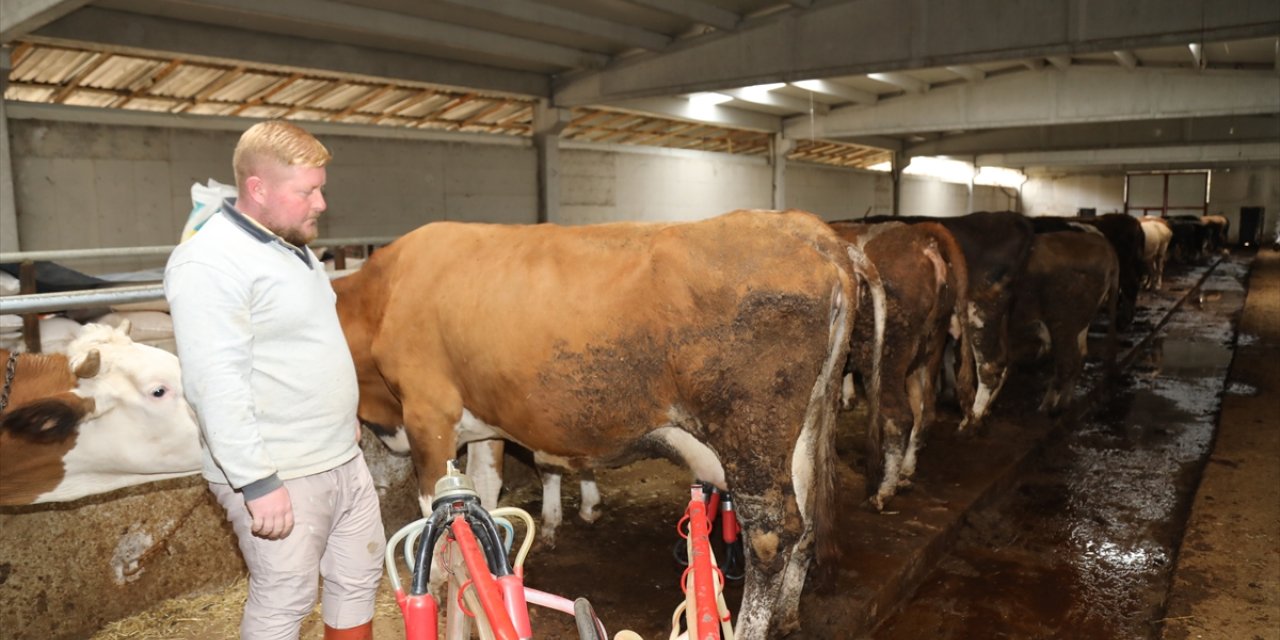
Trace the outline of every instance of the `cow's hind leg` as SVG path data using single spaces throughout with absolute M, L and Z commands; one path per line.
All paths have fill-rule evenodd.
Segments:
M 580 501 L 579 516 L 584 522 L 593 523 L 600 517 L 601 513 L 599 507 L 601 500 L 599 490 L 596 481 L 594 471 L 590 469 L 585 469 L 580 472 Z
M 556 545 L 556 532 L 563 519 L 561 496 L 562 473 L 548 469 L 540 469 L 543 492 L 542 519 L 542 527 L 539 536 L 543 543 L 552 548 Z
M 900 477 L 897 485 L 899 489 L 910 487 L 916 470 L 919 450 L 922 446 L 925 428 L 933 420 L 933 386 L 931 382 L 931 373 L 926 365 L 917 368 L 907 380 L 907 393 L 911 406 L 913 418 L 912 426 L 903 458 Z

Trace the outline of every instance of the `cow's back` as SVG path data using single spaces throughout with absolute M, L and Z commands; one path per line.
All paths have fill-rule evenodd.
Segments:
M 667 421 L 672 405 L 717 416 L 737 404 L 736 383 L 715 372 L 758 370 L 767 363 L 735 362 L 736 353 L 760 355 L 758 348 L 733 350 L 732 345 L 748 340 L 759 347 L 772 341 L 789 351 L 788 333 L 826 332 L 832 294 L 853 295 L 847 273 L 833 259 L 840 255 L 838 242 L 820 221 L 805 214 L 737 212 L 701 222 L 682 224 L 614 224 L 573 227 L 437 223 L 426 225 L 373 255 L 362 271 L 337 284 L 340 308 L 357 303 L 365 308 L 367 345 L 351 345 L 360 369 L 362 356 L 373 359 L 398 396 L 397 385 L 447 382 L 457 388 L 467 409 L 489 424 L 520 430 L 528 447 L 557 454 L 580 453 L 603 456 L 615 437 L 591 439 L 590 435 L 621 430 L 636 438 L 653 425 Z M 784 358 L 816 371 L 826 354 L 795 355 Z M 633 381 L 633 388 L 618 389 L 617 380 Z

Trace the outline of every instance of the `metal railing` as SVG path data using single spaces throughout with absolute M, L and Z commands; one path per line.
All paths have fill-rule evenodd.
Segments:
M 150 246 L 84 249 L 48 250 L 0 253 L 0 263 L 11 263 L 27 261 L 99 259 L 106 258 L 151 256 L 156 255 L 168 255 L 177 245 Z M 316 247 L 371 245 L 385 245 L 395 240 L 399 236 L 369 236 L 364 237 L 321 239 L 312 242 L 309 246 Z
M 14 314 L 18 315 L 100 307 L 153 301 L 163 299 L 164 291 L 162 283 L 146 285 L 118 287 L 90 290 L 8 296 L 0 297 L 0 314 Z M 358 269 L 346 269 L 328 273 L 331 280 L 354 273 Z
M 39 353 L 41 344 L 38 314 L 42 313 L 150 302 L 164 298 L 163 284 L 157 283 L 52 293 L 25 293 L 35 290 L 35 261 L 69 261 L 89 259 L 127 258 L 145 256 L 168 256 L 177 245 L 34 251 L 0 253 L 0 263 L 21 263 L 20 276 L 22 295 L 0 297 L 0 314 L 21 315 L 23 320 L 23 339 L 28 351 Z M 309 244 L 313 247 L 335 247 L 384 245 L 393 242 L 399 236 L 365 236 L 361 237 L 322 239 Z M 337 250 L 335 258 L 336 271 L 329 273 L 331 279 L 350 274 L 355 271 L 346 269 L 345 252 Z

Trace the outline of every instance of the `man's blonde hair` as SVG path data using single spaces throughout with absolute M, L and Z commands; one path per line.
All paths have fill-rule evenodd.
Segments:
M 282 166 L 324 167 L 332 157 L 328 149 L 313 136 L 299 126 L 283 120 L 270 120 L 257 123 L 244 132 L 240 138 L 233 155 L 233 166 L 238 187 L 243 188 L 247 178 L 255 172 L 263 161 L 272 162 Z

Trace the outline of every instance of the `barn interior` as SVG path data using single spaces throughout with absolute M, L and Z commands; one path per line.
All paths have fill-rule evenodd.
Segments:
M 1170 267 L 1163 290 L 1143 293 L 1140 316 L 1123 338 L 1128 365 L 1119 394 L 1091 360 L 1077 411 L 1049 420 L 1015 384 L 990 432 L 973 441 L 951 435 L 957 417 L 948 414 L 922 465 L 923 481 L 885 514 L 863 509 L 858 437 L 842 440 L 845 558 L 806 590 L 801 637 L 1272 637 L 1280 632 L 1280 506 L 1271 492 L 1279 479 L 1280 425 L 1265 399 L 1277 389 L 1276 233 L 1280 232 L 1280 7 L 1251 0 L 888 1 L 884 0 L 3 0 L 0 19 L 0 258 L 15 285 L 0 304 L 7 350 L 24 340 L 22 314 L 56 311 L 17 285 L 22 261 L 50 261 L 137 292 L 109 304 L 118 311 L 161 311 L 158 274 L 211 180 L 234 185 L 230 157 L 241 131 L 261 119 L 289 118 L 313 133 L 333 152 L 320 239 L 357 257 L 431 221 L 572 225 L 699 220 L 736 209 L 802 209 L 831 222 L 880 215 L 958 216 L 975 211 L 1016 211 L 1029 216 L 1223 216 L 1229 224 L 1224 250 Z M 228 638 L 239 614 L 208 603 L 242 586 L 243 566 L 222 514 L 196 476 L 66 502 L 0 508 L 0 625 L 22 638 Z M 687 477 L 662 461 L 601 474 L 606 514 L 595 526 L 567 519 L 560 546 L 536 551 L 533 564 L 556 589 L 590 596 L 605 624 L 664 637 L 680 578 L 667 561 Z M 410 463 L 365 437 L 390 532 L 419 515 Z M 537 474 L 514 458 L 505 501 L 537 511 Z M 378 637 L 404 637 L 398 609 L 380 603 Z M 162 328 L 135 327 L 135 339 L 172 344 Z M 201 610 L 147 618 L 177 600 Z M 851 434 L 866 416 L 854 411 L 839 418 Z M 1074 500 L 1076 493 L 1115 498 L 1116 505 Z M 571 632 L 547 615 L 548 638 Z M 40 322 L 46 341 L 57 342 L 56 323 Z M 101 297 L 72 306 L 101 309 Z M 1044 558 L 1080 557 L 1067 567 Z M 313 620 L 303 637 L 321 637 Z

